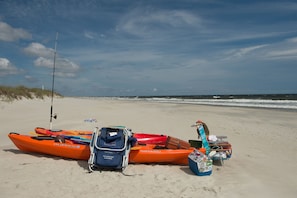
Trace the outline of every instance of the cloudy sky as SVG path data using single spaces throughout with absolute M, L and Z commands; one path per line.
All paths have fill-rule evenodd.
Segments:
M 11 86 L 23 85 L 29 87 L 35 87 L 51 89 L 56 35 L 58 31 L 55 78 L 55 90 L 65 96 L 122 96 L 167 95 L 243 94 L 280 93 L 297 93 L 297 1 L 251 0 L 247 1 L 225 0 L 32 0 L 28 1 L 10 0 L 0 0 L 0 84 Z

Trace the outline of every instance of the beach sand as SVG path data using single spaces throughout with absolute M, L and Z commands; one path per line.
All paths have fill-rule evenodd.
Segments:
M 193 174 L 188 166 L 130 164 L 124 172 L 131 176 L 126 176 L 119 172 L 108 171 L 88 173 L 87 162 L 63 159 L 44 155 L 23 153 L 17 149 L 7 136 L 9 132 L 15 132 L 27 134 L 36 127 L 49 128 L 50 106 L 50 99 L 40 100 L 23 100 L 10 103 L 0 102 L 0 194 L 2 198 L 27 197 L 121 197 L 126 198 L 158 197 L 162 198 L 167 197 L 201 197 L 244 198 L 248 197 L 275 198 L 283 197 L 292 198 L 297 196 L 297 112 L 280 110 L 195 105 L 158 103 L 139 101 L 130 101 L 106 99 L 63 98 L 54 99 L 54 111 L 58 116 L 57 120 L 53 120 L 53 129 L 74 129 L 93 130 L 95 126 L 123 125 L 131 129 L 135 132 L 166 134 L 185 140 L 197 138 L 197 133 L 191 125 L 198 119 L 202 120 L 207 124 L 211 134 L 218 135 L 227 135 L 233 149 L 232 159 L 225 161 L 224 166 L 213 166 L 213 175 L 200 177 Z M 89 118 L 95 118 L 99 122 L 83 122 Z

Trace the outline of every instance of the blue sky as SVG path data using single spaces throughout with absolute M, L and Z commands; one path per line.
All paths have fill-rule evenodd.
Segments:
M 43 87 L 51 89 L 56 32 L 58 34 L 55 80 L 55 90 L 65 96 L 130 96 L 163 95 L 251 94 L 272 93 L 297 93 L 297 1 L 257 1 L 189 0 L 51 0 L 32 0 L 28 1 L 8 0 L 0 0 L 0 84 L 11 86 L 23 85 L 29 87 Z

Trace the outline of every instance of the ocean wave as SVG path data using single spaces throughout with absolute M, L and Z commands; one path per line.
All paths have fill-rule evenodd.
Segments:
M 225 106 L 244 107 L 265 108 L 290 109 L 295 110 L 297 110 L 297 100 L 286 100 L 264 99 L 219 99 L 215 98 L 211 99 L 188 99 L 184 98 L 156 97 L 149 97 L 145 98 L 145 97 L 140 98 L 134 97 L 136 98 L 126 98 L 124 99 L 135 100 L 141 100 L 157 102 L 166 103 L 170 103 L 189 104 L 193 104 L 212 105 Z

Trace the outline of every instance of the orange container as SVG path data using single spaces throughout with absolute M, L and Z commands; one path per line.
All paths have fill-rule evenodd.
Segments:
M 201 147 L 202 148 L 197 149 L 204 154 L 206 154 L 206 149 Z

